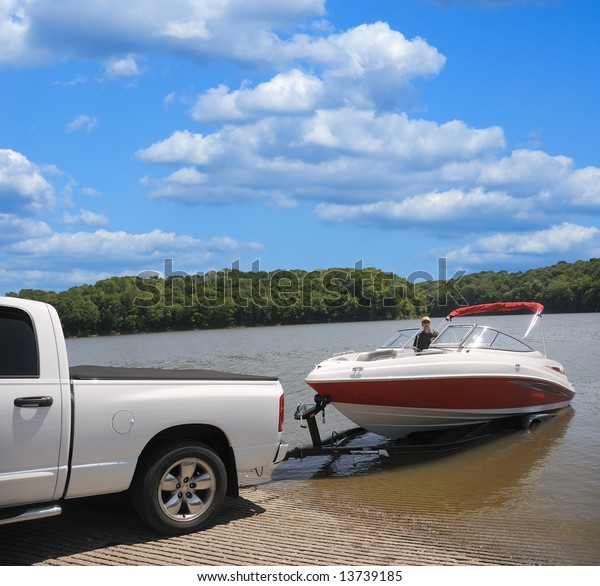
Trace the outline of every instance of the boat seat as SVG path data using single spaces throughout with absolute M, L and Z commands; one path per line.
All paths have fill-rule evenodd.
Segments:
M 396 355 L 396 350 L 391 348 L 389 349 L 377 350 L 368 352 L 364 352 L 358 355 L 356 358 L 357 361 L 373 361 L 377 360 L 394 358 Z

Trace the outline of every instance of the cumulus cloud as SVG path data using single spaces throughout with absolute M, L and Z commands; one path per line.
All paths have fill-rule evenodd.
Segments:
M 361 225 L 377 225 L 395 228 L 400 227 L 426 226 L 449 231 L 481 231 L 497 225 L 498 217 L 502 215 L 518 216 L 531 209 L 533 202 L 519 200 L 501 192 L 486 192 L 480 188 L 469 191 L 456 189 L 445 192 L 436 192 L 421 194 L 399 201 L 382 201 L 366 204 L 345 205 L 320 203 L 316 208 L 317 215 L 324 220 L 341 223 L 349 222 Z
M 600 207 L 600 167 L 589 167 L 575 170 L 564 179 L 565 190 L 571 195 L 571 200 L 573 204 L 585 210 L 596 212 Z
M 323 82 L 315 76 L 307 74 L 297 69 L 279 74 L 267 82 L 260 84 L 255 88 L 244 88 L 230 92 L 226 85 L 210 89 L 200 97 L 191 112 L 193 118 L 200 121 L 234 121 L 251 119 L 266 115 L 300 113 L 313 111 L 322 98 L 323 88 Z
M 324 37 L 311 37 L 307 35 L 298 35 L 283 48 L 284 54 L 301 59 L 307 59 L 323 67 L 325 78 L 363 80 L 375 89 L 379 88 L 387 80 L 395 86 L 407 83 L 411 78 L 438 74 L 447 59 L 420 37 L 409 41 L 401 32 L 391 29 L 386 22 L 377 22 L 372 24 L 362 24 L 345 32 Z
M 0 244 L 10 243 L 12 242 L 21 241 L 32 238 L 41 238 L 49 236 L 52 232 L 50 226 L 45 222 L 33 220 L 29 218 L 22 218 L 13 214 L 0 213 Z
M 425 120 L 411 119 L 404 113 L 398 114 L 378 114 L 369 110 L 345 109 L 329 111 L 319 110 L 304 126 L 303 142 L 307 144 L 367 155 L 373 154 L 392 161 L 397 166 L 423 167 L 438 166 L 448 161 L 476 158 L 505 146 L 501 128 L 472 129 L 459 120 L 441 124 Z
M 146 271 L 161 272 L 165 259 L 173 259 L 179 269 L 192 273 L 206 270 L 210 266 L 225 266 L 244 250 L 262 250 L 262 245 L 257 242 L 241 242 L 229 236 L 218 236 L 205 239 L 158 230 L 134 234 L 123 231 L 100 229 L 94 231 L 56 232 L 46 223 L 17 217 L 9 214 L 0 214 L 0 252 L 5 260 L 0 270 L 0 287 L 7 291 L 14 288 L 14 283 L 19 283 L 18 288 L 36 287 L 61 288 L 85 282 L 92 283 L 100 279 L 116 275 L 134 275 Z M 68 224 L 83 223 L 88 225 L 101 224 L 105 217 L 82 209 L 78 215 L 64 214 L 62 220 Z
M 570 223 L 563 223 L 549 228 L 531 232 L 517 233 L 501 233 L 482 238 L 461 248 L 451 250 L 442 254 L 450 261 L 461 264 L 476 265 L 483 265 L 501 262 L 516 262 L 523 260 L 551 258 L 557 255 L 568 258 L 574 250 L 577 259 L 580 252 L 584 247 L 592 253 L 600 251 L 600 230 L 595 227 L 588 227 Z
M 145 149 L 138 151 L 137 155 L 143 162 L 152 163 L 189 164 L 203 165 L 212 161 L 220 153 L 219 136 L 205 136 L 185 130 L 175 132 L 167 139 L 157 142 Z
M 387 23 L 378 22 L 370 25 L 362 25 L 341 34 L 333 34 L 326 37 L 297 35 L 280 48 L 278 55 L 291 63 L 308 61 L 318 72 L 309 73 L 294 67 L 253 88 L 246 86 L 232 91 L 224 85 L 208 90 L 200 96 L 192 111 L 192 116 L 199 121 L 235 121 L 253 119 L 260 115 L 270 115 L 313 112 L 318 108 L 368 107 L 389 108 L 395 106 L 403 95 L 402 90 L 413 78 L 438 74 L 445 62 L 445 57 L 434 48 L 421 39 L 408 40 L 400 33 L 391 29 Z
M 108 223 L 108 219 L 106 215 L 102 213 L 94 212 L 89 210 L 81 209 L 78 214 L 72 214 L 68 212 L 64 212 L 61 219 L 61 223 L 68 225 L 83 224 L 89 226 L 106 226 Z
M 476 157 L 459 161 L 449 161 L 436 166 L 427 172 L 405 172 L 400 167 L 394 176 L 397 186 L 405 184 L 412 193 L 401 190 L 395 190 L 396 199 L 380 198 L 378 192 L 372 191 L 372 201 L 361 203 L 320 203 L 316 209 L 317 216 L 326 221 L 388 227 L 402 227 L 410 224 L 437 231 L 444 218 L 451 220 L 464 219 L 463 228 L 473 231 L 485 231 L 491 227 L 513 229 L 519 226 L 525 229 L 576 214 L 600 213 L 600 169 L 595 167 L 576 169 L 572 159 L 562 156 L 552 156 L 539 151 L 517 150 L 504 158 Z M 424 215 L 418 210 L 428 210 Z
M 0 63 L 12 63 L 21 61 L 24 54 L 28 53 L 33 54 L 37 53 L 36 49 L 27 47 L 26 37 L 30 24 L 26 4 L 20 0 L 4 0 L 0 5 Z
M 113 79 L 118 78 L 122 78 L 135 77 L 141 75 L 141 71 L 134 55 L 129 55 L 123 58 L 114 58 L 109 60 L 105 65 L 105 75 L 108 77 Z
M 182 257 L 189 261 L 194 259 L 200 263 L 210 260 L 216 252 L 236 250 L 245 246 L 231 238 L 223 237 L 205 241 L 189 236 L 155 230 L 147 233 L 131 234 L 124 231 L 111 231 L 100 229 L 94 232 L 58 233 L 13 243 L 10 247 L 14 252 L 36 256 L 66 255 L 73 259 L 89 259 L 89 265 L 101 264 L 106 260 L 122 260 L 126 258 L 128 262 L 160 260 L 166 257 Z
M 208 266 L 229 264 L 232 254 L 239 255 L 241 250 L 261 250 L 261 244 L 256 242 L 241 242 L 229 236 L 220 236 L 205 239 L 156 230 L 134 234 L 104 229 L 92 231 L 61 232 L 56 230 L 49 221 L 41 221 L 27 216 L 45 214 L 45 218 L 51 218 L 60 206 L 72 206 L 71 197 L 57 197 L 50 180 L 64 179 L 64 174 L 54 166 L 36 165 L 20 153 L 9 149 L 1 149 L 0 154 L 0 251 L 4 260 L 0 275 L 0 287 L 6 291 L 14 289 L 13 283 L 19 283 L 18 288 L 26 288 L 29 284 L 36 287 L 47 285 L 52 288 L 97 280 L 114 274 L 136 274 L 140 271 L 162 266 L 163 259 L 172 258 L 191 271 L 204 270 Z M 109 221 L 105 214 L 81 208 L 77 213 L 65 211 L 55 221 L 72 229 L 76 226 L 98 227 L 108 225 Z M 189 187 L 199 182 L 199 173 L 193 168 L 175 171 L 171 179 Z M 63 190 L 70 194 L 75 182 L 67 177 L 67 185 Z M 82 194 L 98 196 L 98 191 L 83 189 Z
M 532 191 L 531 189 L 541 190 L 550 189 L 554 184 L 564 182 L 567 177 L 571 175 L 574 169 L 574 162 L 567 156 L 553 156 L 538 150 L 517 149 L 507 156 L 480 167 L 479 176 L 474 179 L 488 185 L 494 185 L 507 188 Z
M 212 57 L 245 61 L 271 62 L 278 52 L 272 50 L 283 42 L 273 31 L 296 27 L 311 18 L 320 18 L 324 13 L 324 0 L 298 0 L 290 2 L 231 0 L 222 3 L 211 0 L 172 0 L 166 3 L 161 0 L 105 0 L 101 2 L 82 2 L 78 0 L 62 0 L 58 3 L 34 2 L 27 0 L 4 0 L 0 6 L 0 61 L 17 64 L 56 61 L 72 55 L 75 47 L 78 56 L 111 57 L 117 54 L 160 52 L 182 54 L 197 58 Z M 130 75 L 132 70 L 125 61 L 117 67 L 126 66 L 121 71 Z M 231 30 L 237 32 L 232 39 Z
M 93 283 L 101 279 L 116 275 L 136 275 L 146 271 L 161 272 L 165 264 L 165 259 L 172 259 L 178 270 L 183 270 L 191 274 L 207 270 L 211 266 L 224 266 L 231 263 L 244 250 L 259 250 L 263 247 L 258 242 L 241 242 L 228 236 L 221 236 L 205 239 L 156 230 L 146 233 L 133 234 L 123 231 L 112 231 L 101 229 L 91 232 L 55 232 L 47 225 L 0 215 L 0 250 L 5 261 L 0 269 L 0 289 L 6 291 L 18 289 L 27 287 L 57 289 L 83 283 Z
M 201 172 L 203 188 L 192 193 L 187 190 L 185 200 L 189 202 L 206 203 L 208 192 L 228 192 L 227 202 L 235 201 L 235 196 L 245 199 L 265 198 L 270 201 L 285 186 L 287 198 L 361 199 L 376 200 L 384 195 L 405 196 L 427 188 L 434 189 L 435 179 L 430 174 L 448 161 L 463 161 L 485 156 L 503 146 L 503 134 L 499 128 L 472 129 L 462 122 L 455 121 L 440 125 L 426 120 L 411 120 L 404 114 L 381 114 L 348 108 L 340 110 L 320 110 L 309 116 L 273 116 L 243 125 L 226 125 L 213 134 L 205 135 L 178 130 L 168 138 L 138 152 L 138 159 L 148 163 L 184 166 L 186 177 L 190 172 L 189 167 L 196 166 Z M 175 174 L 150 183 L 161 185 L 161 189 L 152 191 L 153 197 L 180 197 L 181 178 Z
M 36 214 L 53 208 L 57 202 L 54 189 L 50 182 L 45 178 L 41 168 L 28 160 L 25 156 L 11 149 L 0 149 L 0 201 L 2 205 L 2 210 L 8 212 L 17 212 L 27 214 Z
M 115 272 L 103 271 L 83 270 L 78 268 L 58 270 L 54 269 L 48 270 L 37 268 L 26 268 L 22 266 L 8 267 L 0 267 L 0 292 L 17 292 L 22 289 L 62 290 L 75 285 L 80 285 L 84 283 L 94 283 L 100 280 L 115 276 Z

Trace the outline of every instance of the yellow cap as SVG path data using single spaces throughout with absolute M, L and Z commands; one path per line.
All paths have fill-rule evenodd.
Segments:
M 423 322 L 430 322 L 430 320 L 429 316 L 426 316 L 426 315 L 421 318 L 422 323 Z

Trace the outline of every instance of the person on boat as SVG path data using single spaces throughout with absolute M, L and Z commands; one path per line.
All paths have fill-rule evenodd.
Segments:
M 438 335 L 437 331 L 431 329 L 431 322 L 429 316 L 423 316 L 421 320 L 422 329 L 417 335 L 413 344 L 417 351 L 421 351 L 429 348 L 431 343 Z

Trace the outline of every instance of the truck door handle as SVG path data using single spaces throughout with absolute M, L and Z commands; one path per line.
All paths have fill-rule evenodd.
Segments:
M 32 396 L 30 397 L 22 397 L 14 399 L 14 405 L 17 407 L 33 408 L 38 407 L 50 407 L 53 403 L 53 398 L 49 396 Z

